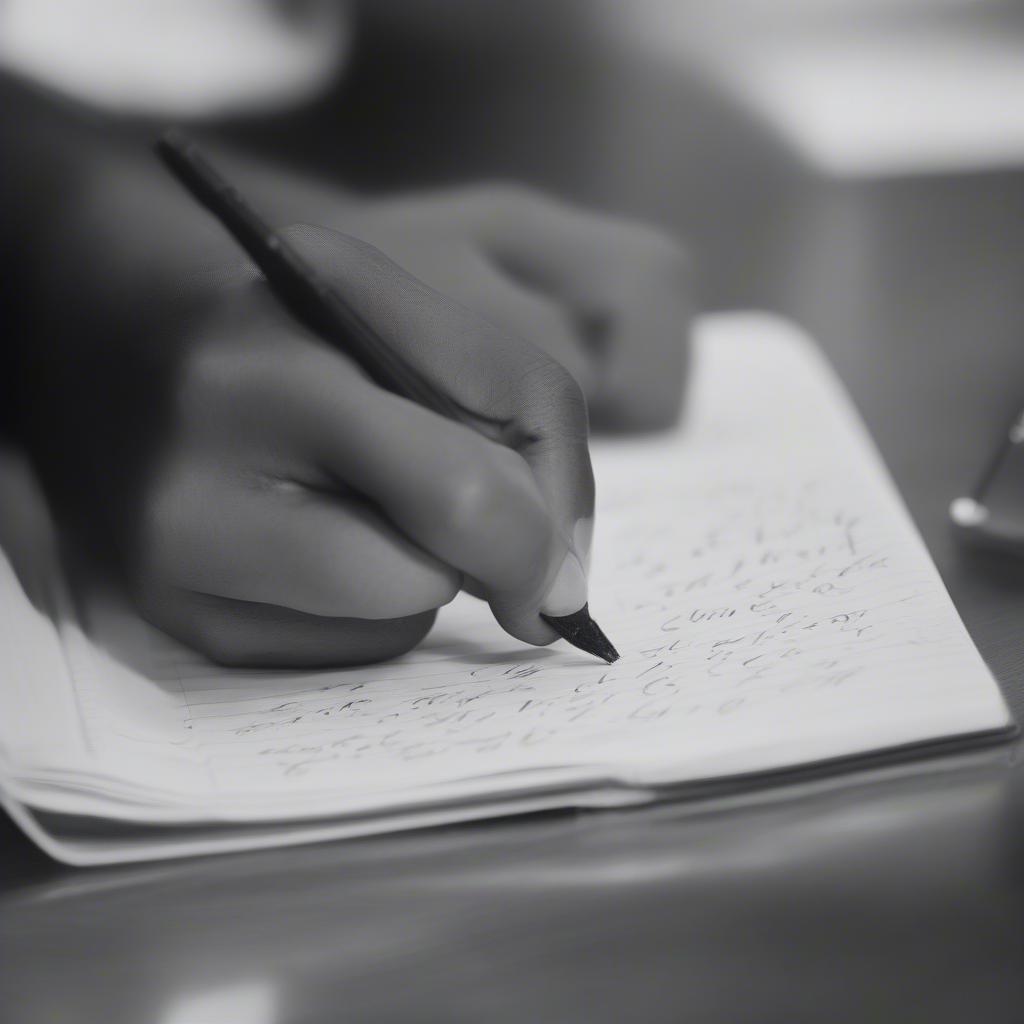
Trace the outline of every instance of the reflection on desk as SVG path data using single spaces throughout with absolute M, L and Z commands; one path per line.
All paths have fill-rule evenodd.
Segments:
M 972 761 L 900 779 L 810 790 L 773 805 L 692 810 L 679 805 L 598 815 L 553 815 L 488 827 L 459 827 L 406 836 L 132 868 L 63 873 L 8 889 L 0 901 L 5 1003 L 19 1012 L 11 1021 L 179 1022 L 187 1010 L 216 1008 L 219 1022 L 439 1019 L 472 1021 L 763 1020 L 908 1021 L 1006 1020 L 1024 995 L 1024 939 L 1019 926 L 1024 877 L 1010 804 L 1015 798 L 1004 765 Z M 5 846 L 22 841 L 7 831 Z

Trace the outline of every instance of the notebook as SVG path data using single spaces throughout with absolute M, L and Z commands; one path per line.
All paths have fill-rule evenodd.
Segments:
M 504 635 L 482 604 L 463 594 L 441 612 L 433 632 L 416 651 L 388 663 L 339 671 L 226 670 L 210 664 L 141 621 L 112 594 L 78 586 L 41 539 L 32 557 L 0 562 L 0 788 L 7 811 L 46 852 L 71 865 L 118 862 L 325 840 L 561 807 L 608 807 L 740 789 L 756 780 L 1007 737 L 1014 726 L 999 689 L 974 647 L 854 410 L 816 347 L 788 324 L 762 315 L 707 318 L 698 328 L 688 414 L 680 430 L 650 437 L 594 441 L 598 513 L 591 581 L 591 607 L 623 655 L 609 667 L 561 643 L 538 650 Z

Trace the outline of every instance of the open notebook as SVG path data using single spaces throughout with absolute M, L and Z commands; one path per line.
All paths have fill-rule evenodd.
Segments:
M 609 668 L 563 645 L 533 650 L 501 633 L 484 606 L 464 596 L 443 611 L 433 633 L 417 651 L 388 664 L 338 671 L 220 670 L 170 641 L 101 595 L 77 593 L 50 572 L 0 567 L 0 782 L 8 811 L 46 851 L 69 863 L 99 863 L 319 840 L 562 806 L 604 806 L 653 799 L 664 793 L 704 793 L 751 776 L 939 743 L 991 740 L 1013 729 L 1001 694 L 967 635 L 914 528 L 850 404 L 815 348 L 782 322 L 756 315 L 708 319 L 698 332 L 689 424 L 673 436 L 599 442 L 593 447 L 600 500 L 590 603 L 624 656 Z

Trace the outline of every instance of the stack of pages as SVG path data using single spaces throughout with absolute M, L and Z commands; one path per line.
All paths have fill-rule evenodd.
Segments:
M 0 559 L 0 788 L 7 811 L 50 855 L 75 865 L 122 861 L 330 839 L 556 807 L 616 805 L 740 786 L 759 774 L 846 763 L 850 758 L 1001 738 L 1012 732 L 1012 720 L 855 413 L 816 349 L 787 325 L 763 316 L 709 319 L 698 332 L 688 423 L 675 434 L 594 444 L 599 497 L 590 605 L 624 656 L 610 668 L 560 643 L 540 650 L 517 643 L 494 624 L 486 607 L 464 595 L 443 611 L 432 634 L 414 653 L 383 665 L 332 671 L 228 670 L 216 667 L 152 629 L 107 594 L 80 591 L 57 568 L 51 545 L 37 539 L 33 558 Z M 5 530 L 37 519 L 6 508 Z M 18 499 L 22 489 L 3 487 L 4 501 Z

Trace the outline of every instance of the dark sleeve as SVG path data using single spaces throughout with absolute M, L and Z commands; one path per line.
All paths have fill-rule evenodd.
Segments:
M 26 275 L 19 262 L 20 234 L 16 193 L 19 175 L 16 169 L 13 154 L 19 142 L 14 127 L 28 116 L 21 102 L 22 91 L 7 76 L 0 76 L 0 441 L 17 434 L 19 383 L 22 374 L 24 334 Z
M 27 353 L 35 342 L 34 329 L 40 305 L 56 301 L 44 285 L 44 255 L 63 212 L 77 198 L 89 164 L 88 151 L 97 132 L 108 132 L 100 118 L 40 87 L 0 71 L 0 436 L 17 439 L 22 413 L 23 377 Z
M 60 166 L 59 146 L 51 144 L 62 130 L 58 111 L 32 87 L 6 74 L 0 74 L 0 437 L 17 439 L 21 410 L 22 381 L 27 346 L 31 344 L 31 307 L 40 298 L 36 247 L 32 243 L 34 233 L 46 230 L 49 212 L 57 202 L 61 188 L 60 179 L 69 175 L 69 169 Z

